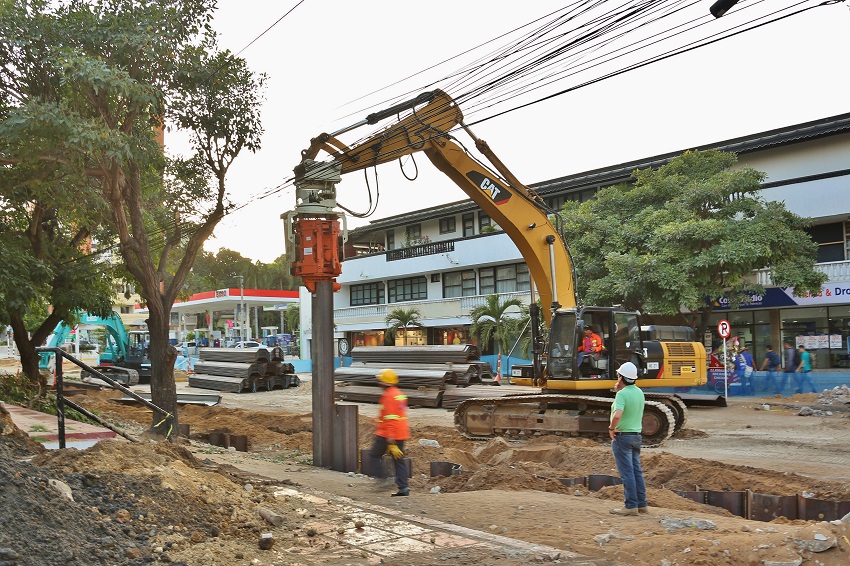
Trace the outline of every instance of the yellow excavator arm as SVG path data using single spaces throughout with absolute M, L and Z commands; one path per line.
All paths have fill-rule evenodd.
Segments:
M 463 123 L 463 116 L 457 104 L 444 92 L 436 90 L 373 115 L 363 121 L 333 134 L 323 134 L 312 140 L 310 147 L 302 151 L 302 162 L 315 159 L 321 150 L 327 152 L 341 168 L 342 174 L 367 168 L 418 152 L 423 152 L 437 168 L 451 179 L 508 234 L 525 259 L 541 300 L 547 325 L 551 320 L 551 311 L 560 307 L 574 307 L 576 303 L 572 265 L 566 245 L 548 217 L 546 207 L 539 195 L 518 181 L 482 140 L 478 139 Z M 369 138 L 349 148 L 335 136 L 364 124 L 373 124 L 384 118 L 398 114 L 405 110 L 413 110 L 408 115 Z M 451 131 L 459 126 L 475 141 L 477 148 L 500 173 L 495 173 L 474 159 L 454 140 Z

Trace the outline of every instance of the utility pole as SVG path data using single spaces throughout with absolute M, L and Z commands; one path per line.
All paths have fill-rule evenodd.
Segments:
M 239 279 L 240 283 L 240 293 L 239 316 L 240 337 L 241 341 L 246 341 L 246 329 L 244 295 L 244 276 L 240 275 L 235 275 L 234 277 Z

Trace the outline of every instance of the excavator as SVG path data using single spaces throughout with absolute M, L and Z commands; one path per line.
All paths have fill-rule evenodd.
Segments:
M 144 331 L 127 331 L 119 315 L 114 312 L 105 318 L 82 312 L 79 317 L 79 324 L 103 327 L 106 331 L 106 346 L 100 354 L 98 364 L 95 368 L 123 385 L 135 385 L 143 381 L 149 381 L 151 376 L 151 364 L 148 354 L 148 334 Z M 54 330 L 47 342 L 47 347 L 61 347 L 74 328 L 65 321 L 61 321 Z M 52 353 L 40 353 L 40 369 L 52 370 L 55 363 Z M 88 377 L 88 372 L 82 371 L 81 379 Z
M 327 210 L 336 203 L 336 183 L 346 174 L 420 152 L 455 183 L 508 234 L 521 253 L 532 277 L 531 300 L 532 363 L 512 366 L 511 384 L 541 389 L 524 395 L 471 399 L 461 402 L 454 412 L 455 427 L 467 438 L 526 437 L 548 434 L 606 439 L 617 368 L 629 360 L 639 368 L 638 386 L 644 389 L 647 399 L 643 423 L 644 445 L 657 446 L 685 425 L 687 408 L 680 395 L 645 390 L 695 387 L 706 383 L 706 350 L 687 327 L 655 327 L 644 323 L 639 313 L 616 307 L 579 306 L 575 290 L 573 266 L 566 242 L 554 224 L 558 217 L 535 191 L 521 183 L 487 145 L 468 128 L 458 104 L 442 90 L 434 90 L 367 116 L 364 120 L 333 133 L 313 138 L 296 169 L 296 202 L 312 212 Z M 392 116 L 395 122 L 357 144 L 348 147 L 337 136 L 363 125 L 373 125 Z M 463 130 L 496 171 L 471 156 L 454 135 Z M 591 352 L 580 356 L 585 328 L 601 343 Z M 548 341 L 539 333 L 541 309 L 548 331 Z M 329 161 L 315 161 L 321 151 L 331 156 Z M 287 234 L 299 231 L 287 221 Z M 538 308 L 535 287 L 541 303 L 549 308 Z

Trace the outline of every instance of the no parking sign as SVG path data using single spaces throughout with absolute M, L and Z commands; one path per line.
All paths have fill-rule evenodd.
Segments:
M 728 320 L 722 318 L 718 323 L 717 329 L 720 336 L 725 339 L 730 337 L 731 333 L 731 326 Z

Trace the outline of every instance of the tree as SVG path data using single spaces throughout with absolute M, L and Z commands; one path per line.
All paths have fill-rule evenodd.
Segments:
M 99 201 L 100 222 L 111 230 L 115 240 L 100 240 L 102 245 L 114 245 L 149 310 L 148 326 L 152 367 L 151 389 L 153 402 L 175 417 L 169 430 L 161 415 L 153 415 L 153 431 L 169 437 L 176 428 L 176 389 L 172 369 L 178 352 L 168 344 L 170 312 L 198 252 L 232 205 L 227 199 L 225 181 L 228 169 L 243 149 L 256 151 L 260 146 L 259 96 L 265 77 L 252 75 L 242 59 L 217 49 L 215 34 L 210 26 L 214 0 L 68 0 L 56 3 L 25 1 L 13 5 L 18 17 L 27 21 L 18 44 L 25 46 L 38 41 L 44 29 L 55 29 L 48 54 L 50 80 L 61 85 L 61 97 L 25 103 L 16 100 L 4 131 L 15 138 L 4 149 L 3 164 L 18 169 L 29 161 L 63 164 L 91 181 Z M 168 124 L 188 132 L 193 142 L 190 156 L 171 158 L 164 154 L 156 136 Z M 38 138 L 26 135 L 37 128 Z
M 408 309 L 402 308 L 396 308 L 389 312 L 385 320 L 389 334 L 396 335 L 400 328 L 403 332 L 403 346 L 407 345 L 407 327 L 425 328 L 420 321 L 421 313 L 417 308 L 413 307 Z
M 722 299 L 734 307 L 746 302 L 753 294 L 765 292 L 753 276 L 753 270 L 769 268 L 774 285 L 795 288 L 795 293 L 818 292 L 827 276 L 815 270 L 816 246 L 805 231 L 807 221 L 788 211 L 782 202 L 767 202 L 759 195 L 764 174 L 751 168 L 734 168 L 738 158 L 732 153 L 710 150 L 687 152 L 657 169 L 638 170 L 633 174 L 634 184 L 606 188 L 599 191 L 594 199 L 581 204 L 568 202 L 562 211 L 566 238 L 575 262 L 578 292 L 586 304 L 622 304 L 633 309 L 662 314 L 677 314 L 684 308 L 691 312 L 691 323 L 701 332 L 716 301 Z
M 297 304 L 290 304 L 284 312 L 284 322 L 289 333 L 295 336 L 296 332 L 300 330 L 300 306 Z
M 0 58 L 4 63 L 0 73 L 0 165 L 0 224 L 0 266 L 0 323 L 12 326 L 23 369 L 28 379 L 39 384 L 38 397 L 45 395 L 46 382 L 39 372 L 39 358 L 35 351 L 63 319 L 73 324 L 77 311 L 85 310 L 99 315 L 110 311 L 112 290 L 109 265 L 99 256 L 90 254 L 91 237 L 97 232 L 99 206 L 94 185 L 89 177 L 61 159 L 39 160 L 39 152 L 48 142 L 44 139 L 51 131 L 50 121 L 58 120 L 63 110 L 61 85 L 55 79 L 61 68 L 53 56 L 61 31 L 51 20 L 44 21 L 39 34 L 32 34 L 28 27 L 46 3 L 35 2 L 30 5 L 36 13 L 28 16 L 10 3 L 0 4 L 0 36 L 9 40 L 0 42 Z M 22 119 L 26 108 L 48 107 L 39 120 L 26 122 Z
M 511 316 L 507 309 L 514 307 L 522 309 L 523 303 L 519 298 L 513 298 L 502 301 L 498 294 L 485 296 L 485 303 L 472 309 L 469 314 L 472 324 L 470 330 L 471 334 L 479 337 L 482 348 L 489 344 L 491 339 L 495 341 L 499 356 L 504 351 L 509 351 L 510 347 L 509 340 L 511 330 L 515 330 L 517 316 Z

